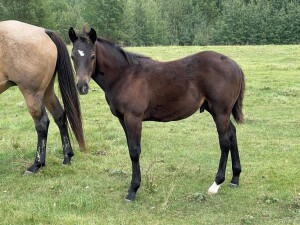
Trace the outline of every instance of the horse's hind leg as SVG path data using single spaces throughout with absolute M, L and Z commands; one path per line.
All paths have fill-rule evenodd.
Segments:
M 219 167 L 213 185 L 209 188 L 208 193 L 211 194 L 215 194 L 217 193 L 220 186 L 224 181 L 225 179 L 225 174 L 228 157 L 230 147 L 229 130 L 229 124 L 230 122 L 229 115 L 216 115 L 218 116 L 214 116 L 215 123 L 216 123 L 219 140 L 220 147 L 221 151 L 221 155 L 219 163 Z
M 234 187 L 239 185 L 239 178 L 241 171 L 241 167 L 239 155 L 237 142 L 236 133 L 236 129 L 232 122 L 230 122 L 229 132 L 230 144 L 230 149 L 232 162 L 232 166 L 233 176 L 231 182 L 231 186 L 233 186 Z
M 63 164 L 70 164 L 72 156 L 74 155 L 71 144 L 68 131 L 66 114 L 64 110 L 59 102 L 57 97 L 54 92 L 53 89 L 52 83 L 50 83 L 50 85 L 47 90 L 45 94 L 45 100 L 44 100 L 46 107 L 53 117 L 55 121 L 55 122 L 59 128 L 60 132 L 63 150 L 64 158 Z
M 29 111 L 34 121 L 37 134 L 38 138 L 36 154 L 35 160 L 32 166 L 28 168 L 25 174 L 28 174 L 36 172 L 43 166 L 45 166 L 46 151 L 46 147 L 47 137 L 48 133 L 49 121 L 45 108 L 42 103 L 42 95 L 36 94 L 28 94 L 21 91 L 23 94 Z

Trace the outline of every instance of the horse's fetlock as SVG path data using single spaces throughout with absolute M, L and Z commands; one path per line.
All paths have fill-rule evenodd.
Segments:
M 241 171 L 241 168 L 232 168 L 233 174 L 233 175 L 237 176 L 240 175 Z
M 132 181 L 131 184 L 129 191 L 130 191 L 130 190 L 135 192 L 139 189 L 140 185 L 140 182 L 138 181 Z
M 225 178 L 226 177 L 222 176 L 217 175 L 215 179 L 216 184 L 218 185 L 222 184 L 225 180 Z

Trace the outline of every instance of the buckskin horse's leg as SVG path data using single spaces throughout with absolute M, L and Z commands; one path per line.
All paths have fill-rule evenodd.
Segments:
M 211 194 L 215 194 L 217 193 L 220 186 L 224 181 L 225 179 L 225 174 L 228 157 L 230 145 L 229 135 L 228 134 L 229 124 L 230 120 L 228 115 L 217 115 L 219 116 L 214 116 L 215 123 L 216 123 L 219 140 L 220 147 L 221 151 L 221 155 L 219 163 L 219 167 L 216 175 L 215 180 L 211 187 L 208 189 L 208 193 Z
M 55 117 L 53 116 L 57 125 L 58 126 L 60 131 L 61 139 L 63 150 L 64 157 L 63 164 L 66 165 L 71 163 L 71 159 L 74 154 L 71 144 L 68 131 L 67 124 L 66 114 L 63 110 L 61 114 L 58 114 L 61 116 Z
M 28 109 L 35 123 L 35 126 L 38 138 L 36 154 L 36 157 L 34 162 L 32 166 L 28 168 L 24 175 L 33 173 L 38 171 L 41 167 L 45 166 L 46 151 L 46 147 L 47 137 L 48 133 L 49 121 L 45 108 L 42 103 L 42 99 L 41 95 L 37 94 L 30 94 L 28 95 L 21 90 L 25 98 Z
M 135 199 L 136 193 L 138 189 L 140 186 L 141 180 L 141 176 L 139 160 L 141 149 L 140 145 L 141 141 L 141 139 L 142 119 L 131 114 L 124 115 L 124 119 L 128 142 L 129 153 L 132 164 L 132 178 L 129 190 L 127 195 L 125 199 L 127 201 L 132 201 Z
M 74 155 L 69 136 L 67 125 L 67 121 L 66 114 L 53 91 L 53 84 L 51 83 L 47 90 L 45 94 L 45 103 L 46 107 L 49 111 L 53 117 L 60 131 L 62 145 L 63 149 L 64 159 L 63 164 L 70 164 L 72 156 Z
M 230 146 L 230 150 L 232 161 L 232 166 L 233 176 L 230 185 L 233 187 L 235 187 L 239 185 L 239 178 L 241 171 L 241 167 L 238 149 L 236 134 L 236 129 L 232 122 L 230 122 L 229 132 Z

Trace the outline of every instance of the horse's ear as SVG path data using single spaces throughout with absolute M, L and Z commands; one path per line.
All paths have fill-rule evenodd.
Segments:
M 88 35 L 89 35 L 89 37 L 92 41 L 94 44 L 97 39 L 97 35 L 96 32 L 92 27 L 91 29 Z
M 69 30 L 69 37 L 73 44 L 78 38 L 72 26 Z

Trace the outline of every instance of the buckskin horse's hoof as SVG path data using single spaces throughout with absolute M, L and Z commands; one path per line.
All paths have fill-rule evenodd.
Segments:
M 70 165 L 71 163 L 71 158 L 64 158 L 63 163 L 63 165 Z
M 28 176 L 33 174 L 33 172 L 26 170 L 28 171 L 24 171 L 26 172 L 22 175 L 24 176 Z

